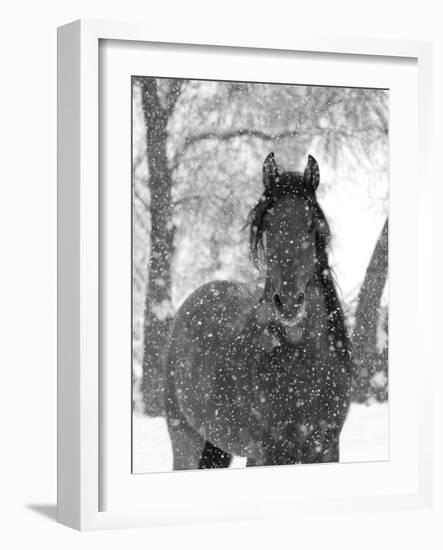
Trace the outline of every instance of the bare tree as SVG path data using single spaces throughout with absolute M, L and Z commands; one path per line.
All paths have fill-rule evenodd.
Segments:
M 175 229 L 172 219 L 172 202 L 171 198 L 172 178 L 167 156 L 168 123 L 173 112 L 182 84 L 181 80 L 169 80 L 165 90 L 160 90 L 158 80 L 154 78 L 143 78 L 141 82 L 142 103 L 146 130 L 146 150 L 148 164 L 150 199 L 150 217 L 151 221 L 150 236 L 151 244 L 148 271 L 148 279 L 145 300 L 143 369 L 142 392 L 147 414 L 158 415 L 163 414 L 163 357 L 167 342 L 170 321 L 173 315 L 171 300 L 171 274 L 170 263 L 173 257 L 174 237 Z
M 376 244 L 359 293 L 355 317 L 355 324 L 352 337 L 355 364 L 354 381 L 354 400 L 361 402 L 367 400 L 369 395 L 374 394 L 379 398 L 386 399 L 387 386 L 383 383 L 388 377 L 382 377 L 380 382 L 374 381 L 374 375 L 378 373 L 387 373 L 387 350 L 379 351 L 377 344 L 377 332 L 379 324 L 379 314 L 382 295 L 385 288 L 388 272 L 388 219 L 386 219 Z

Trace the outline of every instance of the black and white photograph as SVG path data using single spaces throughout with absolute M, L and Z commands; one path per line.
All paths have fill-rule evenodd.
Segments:
M 334 87 L 299 84 L 196 80 L 133 75 L 131 82 L 132 126 L 132 466 L 133 474 L 180 470 L 385 461 L 389 460 L 389 422 L 388 313 L 389 303 L 388 250 L 389 198 L 389 91 L 385 89 Z

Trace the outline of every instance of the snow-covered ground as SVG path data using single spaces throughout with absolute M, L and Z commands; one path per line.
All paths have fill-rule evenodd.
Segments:
M 353 404 L 342 432 L 340 448 L 341 462 L 358 462 L 381 461 L 389 459 L 389 408 L 387 404 L 374 404 L 370 406 Z M 164 418 L 151 418 L 134 414 L 133 429 L 133 469 L 134 473 L 169 471 L 172 467 L 172 453 L 166 424 Z M 243 467 L 246 459 L 239 457 L 234 457 L 232 467 Z

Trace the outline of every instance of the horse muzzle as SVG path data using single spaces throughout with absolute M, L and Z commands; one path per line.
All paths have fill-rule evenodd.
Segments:
M 279 293 L 274 293 L 273 298 L 273 305 L 277 316 L 282 324 L 289 327 L 296 326 L 304 319 L 306 312 L 306 301 L 304 292 L 298 292 L 295 296 L 289 295 L 285 296 Z

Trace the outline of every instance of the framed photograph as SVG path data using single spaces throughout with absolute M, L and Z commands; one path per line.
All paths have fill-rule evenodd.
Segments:
M 234 38 L 169 35 L 135 24 L 80 21 L 58 29 L 58 281 L 58 521 L 81 530 L 251 518 L 290 517 L 294 511 L 372 509 L 429 506 L 431 498 L 430 378 L 432 365 L 431 336 L 420 319 L 431 315 L 430 254 L 421 237 L 430 231 L 430 47 L 429 43 L 301 36 L 294 39 Z

